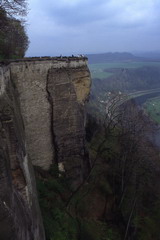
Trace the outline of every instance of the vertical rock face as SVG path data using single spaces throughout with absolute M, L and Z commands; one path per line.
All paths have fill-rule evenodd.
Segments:
M 85 146 L 84 110 L 84 103 L 89 94 L 90 84 L 90 80 L 89 73 L 86 67 L 84 66 L 77 68 L 66 68 L 66 67 L 58 69 L 52 68 L 48 71 L 47 86 L 48 98 L 50 102 L 51 108 L 51 119 L 52 125 L 53 141 L 55 148 L 55 159 L 58 163 L 60 170 L 65 171 L 68 178 L 70 179 L 72 187 L 75 188 L 82 182 L 89 166 L 87 166 L 88 162 Z
M 25 140 L 23 123 L 19 109 L 19 105 L 17 99 L 16 91 L 14 88 L 10 78 L 10 68 L 2 66 L 4 67 L 0 67 L 0 240 L 6 240 L 10 239 L 17 240 L 25 240 L 38 239 L 43 240 L 45 239 L 42 221 L 38 203 L 37 198 L 34 175 L 32 171 L 32 165 L 29 163 L 25 145 Z
M 54 147 L 52 143 L 52 139 L 50 115 L 50 105 L 47 94 L 46 89 L 47 75 L 49 66 L 43 62 L 20 62 L 16 63 L 11 63 L 11 77 L 16 87 L 20 101 L 20 106 L 22 117 L 24 122 L 26 139 L 27 148 L 27 152 L 29 153 L 33 165 L 42 167 L 43 169 L 48 170 L 54 158 Z
M 45 236 L 38 203 L 33 169 L 32 165 L 40 167 L 45 170 L 49 170 L 51 164 L 58 164 L 60 171 L 65 171 L 73 189 L 76 189 L 83 180 L 89 168 L 88 159 L 85 146 L 85 133 L 84 129 L 85 111 L 84 105 L 89 95 L 90 89 L 90 74 L 87 65 L 87 59 L 82 57 L 78 58 L 68 58 L 30 59 L 11 62 L 6 67 L 3 63 L 0 67 L 0 240 L 44 240 Z
M 52 58 L 50 59 L 41 59 L 34 61 L 27 60 L 19 62 L 15 62 L 11 64 L 11 76 L 19 95 L 21 112 L 25 127 L 25 133 L 26 137 L 27 149 L 33 165 L 41 167 L 45 170 L 49 169 L 50 165 L 56 162 L 59 166 L 60 170 L 65 171 L 73 186 L 74 189 L 80 184 L 83 179 L 88 167 L 88 160 L 86 156 L 84 124 L 84 104 L 89 95 L 91 81 L 86 58 Z

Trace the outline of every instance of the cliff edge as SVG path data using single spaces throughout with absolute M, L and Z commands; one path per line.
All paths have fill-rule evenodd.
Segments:
M 0 239 L 8 239 L 27 240 L 31 239 L 40 240 L 45 238 L 37 197 L 34 175 L 32 165 L 37 166 L 48 172 L 52 164 L 57 164 L 60 171 L 64 171 L 74 191 L 82 182 L 89 169 L 89 161 L 87 151 L 85 145 L 85 132 L 84 128 L 85 120 L 85 102 L 89 95 L 91 82 L 90 77 L 90 73 L 87 66 L 87 59 L 82 57 L 78 58 L 74 57 L 69 58 L 65 57 L 63 58 L 29 58 L 22 60 L 13 61 L 0 66 L 0 160 L 1 169 L 0 196 L 0 218 L 1 220 Z

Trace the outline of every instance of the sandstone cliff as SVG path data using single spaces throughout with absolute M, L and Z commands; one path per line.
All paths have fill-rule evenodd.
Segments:
M 43 240 L 45 239 L 42 221 L 38 203 L 34 176 L 32 166 L 29 160 L 29 156 L 26 150 L 26 143 L 23 123 L 19 107 L 19 103 L 17 97 L 17 93 L 11 80 L 10 73 L 10 67 L 0 67 L 0 240 L 6 240 L 10 239 L 17 240 L 25 240 L 38 239 Z
M 2 64 L 0 70 L 0 155 L 0 179 L 0 219 L 1 223 L 0 234 L 0 240 L 6 239 L 27 240 L 31 239 L 38 240 L 45 239 L 37 198 L 35 182 L 32 164 L 41 168 L 47 171 L 52 164 L 58 164 L 60 171 L 65 171 L 67 177 L 71 183 L 73 190 L 81 183 L 89 168 L 89 162 L 85 145 L 85 133 L 84 129 L 85 115 L 85 109 L 84 104 L 89 95 L 90 89 L 90 74 L 87 65 L 87 58 L 38 58 L 11 62 L 6 66 Z
M 77 186 L 82 180 L 85 173 L 87 162 L 85 146 L 84 141 L 85 137 L 84 128 L 84 104 L 89 95 L 90 89 L 90 75 L 85 58 L 55 58 L 46 60 L 24 61 L 11 63 L 11 77 L 16 87 L 20 101 L 20 106 L 25 129 L 27 147 L 27 151 L 29 154 L 33 165 L 38 166 L 46 170 L 48 170 L 51 164 L 57 163 L 62 171 L 66 171 L 73 185 Z

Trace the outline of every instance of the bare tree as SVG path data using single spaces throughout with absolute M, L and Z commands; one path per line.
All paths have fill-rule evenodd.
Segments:
M 156 129 L 156 125 L 145 115 L 142 109 L 135 104 L 133 100 L 130 100 L 125 96 L 120 93 L 116 94 L 112 94 L 110 93 L 106 102 L 106 113 L 103 125 L 103 129 L 101 135 L 103 135 L 103 139 L 96 150 L 97 153 L 95 158 L 92 162 L 92 170 L 96 164 L 99 160 L 99 156 L 103 156 L 103 152 L 109 152 L 110 150 L 108 145 L 112 136 L 116 142 L 116 148 L 119 150 L 113 149 L 111 150 L 113 154 L 110 161 L 106 158 L 109 165 L 111 176 L 111 183 L 116 199 L 117 213 L 120 212 L 125 226 L 124 239 L 127 240 L 133 227 L 133 220 L 136 214 L 141 214 L 145 192 L 153 187 L 155 170 L 157 165 L 156 161 L 157 157 L 152 143 L 151 142 L 151 137 Z M 134 233 L 136 233 L 136 229 L 134 229 Z
M 153 188 L 154 180 L 154 176 L 156 171 L 158 160 L 158 155 L 156 156 L 155 150 L 151 141 L 151 137 L 155 130 L 156 130 L 156 126 L 132 100 L 128 100 L 127 102 L 122 102 L 122 104 L 119 104 L 120 100 L 118 95 L 118 97 L 115 96 L 112 101 L 108 103 L 107 111 L 106 122 L 105 121 L 106 138 L 108 138 L 107 134 L 114 132 L 117 141 L 118 151 L 116 155 L 112 158 L 112 162 L 110 164 L 112 175 L 113 181 L 112 187 L 114 190 L 116 197 L 116 204 L 126 225 L 126 229 L 124 235 L 124 240 L 129 239 L 128 238 L 132 231 L 131 231 L 134 227 L 133 220 L 136 214 L 141 214 L 143 204 L 145 192 Z M 135 228 L 134 233 L 136 232 Z
M 0 9 L 3 9 L 6 13 L 7 15 L 11 17 L 12 15 L 12 17 L 16 15 L 23 16 L 25 16 L 27 13 L 27 4 L 26 0 L 0 0 Z

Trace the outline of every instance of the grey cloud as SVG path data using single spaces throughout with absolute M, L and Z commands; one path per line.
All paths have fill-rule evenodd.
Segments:
M 59 5 L 59 4 L 53 6 L 49 5 L 47 11 L 48 14 L 54 18 L 52 19 L 58 22 L 56 23 L 67 25 L 73 25 L 80 24 L 89 23 L 93 21 L 97 21 L 106 20 L 112 23 L 112 22 L 116 24 L 126 25 L 126 23 L 131 24 L 137 23 L 142 24 L 146 21 L 152 17 L 150 11 L 149 7 L 154 7 L 154 13 L 152 14 L 159 16 L 159 14 L 156 10 L 158 3 L 152 4 L 147 4 L 147 0 L 145 5 L 141 4 L 138 4 L 138 2 L 142 2 L 144 1 L 133 1 L 127 0 L 118 2 L 122 4 L 115 4 L 115 0 L 106 1 L 102 0 L 101 1 L 91 0 L 86 1 L 82 1 L 72 6 L 68 5 L 68 6 Z M 147 16 L 144 15 L 144 19 L 142 16 L 146 11 Z M 148 1 L 149 3 L 154 1 Z
M 45 1 L 39 0 L 31 0 L 31 11 L 29 17 L 30 23 L 29 30 L 29 34 L 31 42 L 30 48 L 28 52 L 29 55 L 34 54 L 38 55 L 38 50 L 42 56 L 45 53 L 50 55 L 55 54 L 62 54 L 66 52 L 86 52 L 126 51 L 130 51 L 142 48 L 142 50 L 150 48 L 151 50 L 159 48 L 160 30 L 159 21 L 160 23 L 160 17 L 159 13 L 160 9 L 160 0 L 87 0 L 62 0 L 57 1 L 49 0 Z
M 106 15 L 111 15 L 113 14 L 105 11 L 104 10 L 104 6 L 106 3 L 106 1 L 103 1 L 90 0 L 83 2 L 83 1 L 75 5 L 71 6 L 61 6 L 57 4 L 57 5 L 52 6 L 46 5 L 46 9 L 49 16 L 53 18 L 53 20 L 59 24 L 70 25 L 75 26 L 76 24 L 79 25 L 83 25 L 84 23 L 88 23 L 105 19 Z

